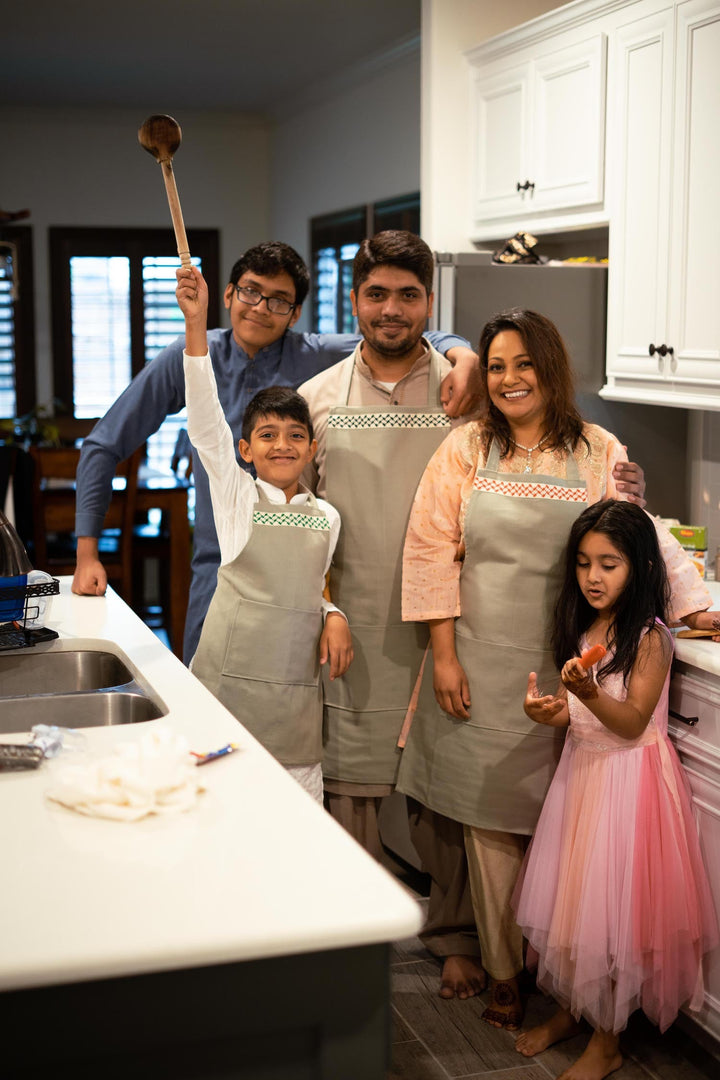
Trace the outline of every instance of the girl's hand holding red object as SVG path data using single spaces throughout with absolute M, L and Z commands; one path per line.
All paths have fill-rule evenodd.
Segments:
M 598 697 L 598 689 L 591 672 L 587 670 L 580 657 L 574 657 L 566 662 L 561 671 L 561 681 L 566 688 L 581 700 L 589 700 Z

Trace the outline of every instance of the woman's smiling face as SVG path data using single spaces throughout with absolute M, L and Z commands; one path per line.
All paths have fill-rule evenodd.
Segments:
M 511 426 L 520 425 L 524 426 L 534 422 L 542 424 L 545 414 L 545 396 L 539 385 L 533 362 L 519 333 L 513 330 L 504 330 L 497 334 L 491 343 L 488 353 L 487 382 L 489 399 L 506 418 Z

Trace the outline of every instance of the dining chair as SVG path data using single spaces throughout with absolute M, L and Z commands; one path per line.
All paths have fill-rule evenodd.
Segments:
M 33 523 L 33 560 L 36 567 L 57 575 L 74 574 L 76 561 L 75 514 L 75 491 L 74 484 L 81 449 L 73 447 L 46 447 L 34 446 L 29 449 L 33 464 L 32 501 Z M 117 466 L 116 476 L 125 478 L 125 488 L 114 491 L 104 522 L 98 545 L 101 560 L 111 583 L 128 603 L 132 602 L 132 572 L 133 528 L 136 506 L 138 471 L 143 451 L 139 449 Z
M 133 605 L 135 612 L 144 612 L 145 619 L 156 618 L 152 608 L 146 608 L 145 583 L 144 574 L 147 561 L 152 560 L 157 563 L 157 583 L 161 613 L 161 625 L 167 627 L 171 605 L 170 559 L 171 549 L 169 519 L 163 512 L 157 521 L 136 519 L 133 531 L 134 592 Z M 169 469 L 179 480 L 189 486 L 192 476 L 192 446 L 185 428 L 180 428 L 178 432 Z M 182 655 L 181 643 L 171 642 L 173 649 L 180 649 L 178 655 Z M 188 560 L 192 554 L 188 551 Z
M 72 447 L 89 435 L 99 418 L 80 418 L 63 414 L 54 416 L 51 422 L 56 429 L 60 445 Z

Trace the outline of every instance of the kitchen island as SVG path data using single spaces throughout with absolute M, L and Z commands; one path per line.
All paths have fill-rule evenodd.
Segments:
M 47 799 L 45 793 L 61 760 L 45 762 L 36 772 L 0 773 L 0 840 L 4 859 L 0 895 L 0 1004 L 3 1020 L 2 1076 L 113 1076 L 290 1078 L 321 1077 L 346 1080 L 386 1076 L 389 1039 L 389 943 L 418 932 L 422 919 L 417 903 L 321 810 L 110 589 L 106 598 L 72 596 L 68 577 L 53 602 L 48 623 L 61 637 L 32 651 L 87 648 L 115 652 L 161 705 L 164 717 L 142 723 L 84 729 L 89 753 L 101 754 L 160 725 L 186 737 L 192 750 L 204 753 L 234 741 L 241 750 L 201 769 L 205 790 L 190 811 L 128 823 L 81 815 Z M 52 717 L 39 706 L 38 723 L 52 723 Z M 26 741 L 28 735 L 4 736 L 2 741 Z

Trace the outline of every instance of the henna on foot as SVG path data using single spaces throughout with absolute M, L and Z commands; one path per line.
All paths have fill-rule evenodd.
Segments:
M 518 1030 L 521 1026 L 524 1014 L 524 1010 L 521 1000 L 517 979 L 502 980 L 502 981 L 491 979 L 491 1003 L 484 1011 L 481 1018 L 492 1026 L 509 1030 Z

